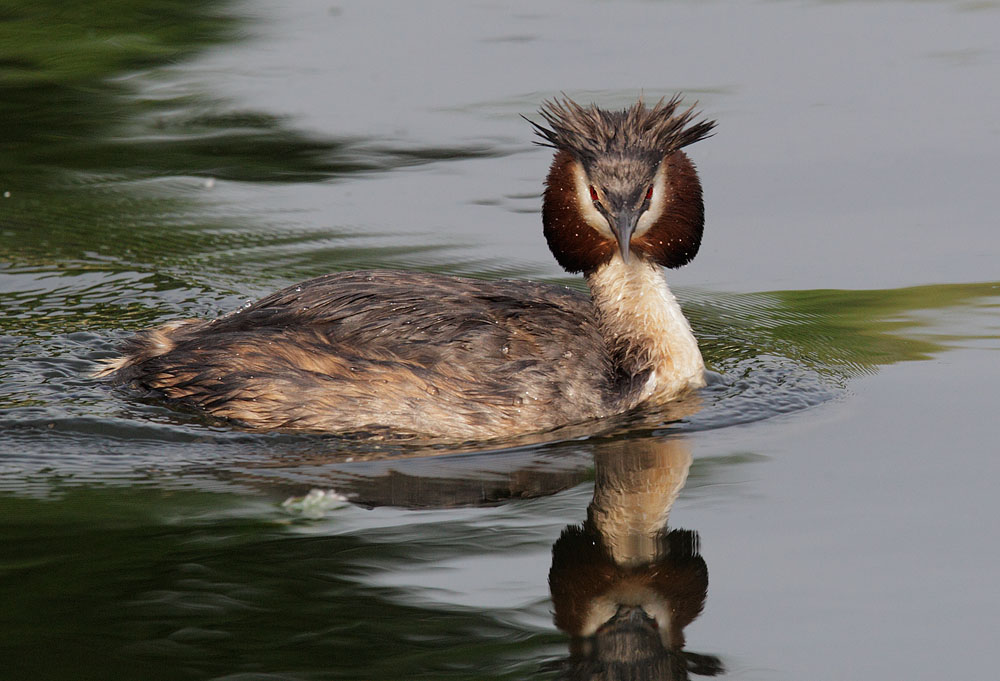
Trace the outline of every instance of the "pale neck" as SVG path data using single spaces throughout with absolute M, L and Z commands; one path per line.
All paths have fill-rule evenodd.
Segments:
M 692 459 L 690 443 L 680 438 L 644 438 L 632 440 L 620 440 L 600 447 L 594 454 L 594 492 L 588 515 L 613 561 L 619 565 L 642 565 L 663 557 L 661 535 L 666 532 L 669 513 L 687 478 Z
M 633 256 L 627 265 L 620 257 L 615 257 L 587 277 L 603 334 L 615 359 L 626 372 L 634 376 L 649 369 L 650 375 L 640 399 L 671 399 L 686 389 L 704 385 L 704 364 L 694 335 L 667 283 L 662 269 L 653 262 Z

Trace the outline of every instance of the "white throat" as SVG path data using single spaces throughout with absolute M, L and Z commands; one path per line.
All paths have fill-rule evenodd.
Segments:
M 638 402 L 653 399 L 663 401 L 673 399 L 686 389 L 705 386 L 704 363 L 695 338 L 688 323 L 667 284 L 662 268 L 658 264 L 633 256 L 628 264 L 616 256 L 589 276 L 588 281 L 604 335 L 616 357 L 624 358 L 635 372 L 650 369 L 651 373 Z

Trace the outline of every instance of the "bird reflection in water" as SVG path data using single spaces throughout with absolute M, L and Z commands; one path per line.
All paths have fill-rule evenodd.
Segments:
M 717 657 L 685 651 L 684 628 L 700 615 L 707 597 L 708 575 L 705 560 L 700 556 L 698 535 L 695 531 L 667 528 L 668 514 L 687 478 L 692 453 L 682 439 L 650 439 L 614 442 L 595 453 L 595 490 L 584 524 L 566 528 L 553 548 L 553 558 L 549 576 L 556 626 L 572 636 L 570 655 L 562 666 L 567 679 L 687 679 L 691 674 L 713 676 L 723 673 L 723 665 Z

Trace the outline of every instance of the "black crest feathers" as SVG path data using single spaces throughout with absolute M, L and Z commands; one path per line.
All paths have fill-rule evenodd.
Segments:
M 585 164 L 600 156 L 632 153 L 659 159 L 711 135 L 716 123 L 711 120 L 695 120 L 699 114 L 692 106 L 679 112 L 680 94 L 668 99 L 662 99 L 649 108 L 641 99 L 630 107 L 620 111 L 607 111 L 592 105 L 585 107 L 568 98 L 545 101 L 539 111 L 548 127 L 530 121 L 541 140 L 540 145 L 570 152 Z

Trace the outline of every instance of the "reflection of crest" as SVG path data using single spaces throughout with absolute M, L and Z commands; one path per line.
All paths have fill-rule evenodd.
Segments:
M 557 626 L 573 637 L 567 670 L 569 678 L 620 679 L 685 679 L 689 674 L 718 675 L 723 667 L 717 658 L 684 651 L 684 628 L 702 612 L 708 588 L 707 566 L 699 551 L 697 532 L 666 529 L 669 510 L 686 479 L 691 457 L 682 440 L 648 440 L 616 443 L 595 454 L 595 491 L 585 524 L 566 528 L 554 546 L 549 579 Z

